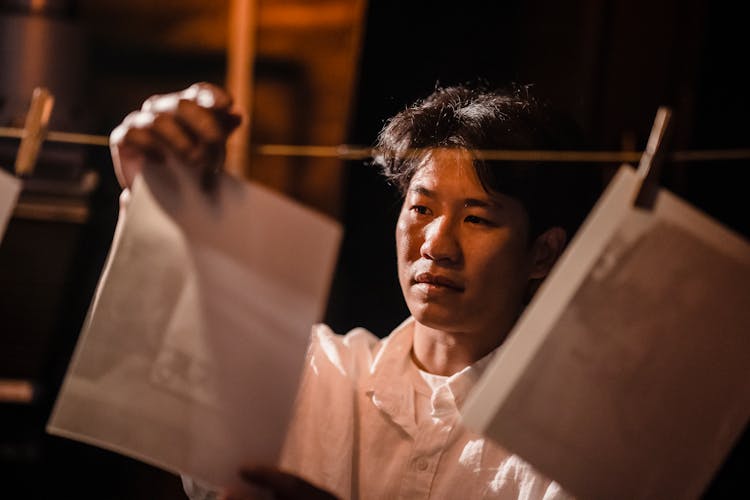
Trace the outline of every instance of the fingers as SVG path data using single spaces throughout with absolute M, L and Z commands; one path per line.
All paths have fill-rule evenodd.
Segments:
M 249 483 L 265 488 L 271 491 L 274 497 L 279 500 L 293 500 L 297 499 L 324 500 L 335 500 L 336 497 L 328 492 L 317 487 L 299 477 L 289 473 L 284 472 L 275 467 L 259 466 L 241 468 L 240 474 L 243 479 Z
M 146 100 L 143 105 L 142 110 L 145 111 L 157 112 L 170 111 L 175 109 L 177 101 L 182 100 L 192 101 L 204 108 L 214 111 L 229 111 L 233 103 L 232 97 L 222 88 L 212 84 L 204 82 L 200 82 L 192 85 L 186 89 L 181 91 L 167 94 L 155 95 Z
M 141 112 L 135 112 L 128 115 L 120 126 L 114 129 L 110 136 L 110 143 L 113 162 L 118 180 L 123 187 L 130 187 L 135 177 L 142 169 L 146 163 L 162 163 L 164 159 L 164 152 L 151 132 L 142 125 L 146 117 L 139 116 Z
M 222 144 L 227 136 L 227 132 L 224 126 L 224 122 L 219 115 L 212 111 L 202 107 L 193 101 L 182 99 L 178 103 L 176 110 L 173 114 L 162 114 L 161 117 L 173 117 L 176 123 L 187 135 L 192 137 L 194 146 Z
M 199 82 L 181 92 L 183 99 L 194 101 L 201 106 L 208 109 L 229 111 L 233 103 L 232 96 L 222 88 L 212 84 L 204 82 Z
M 110 141 L 116 174 L 123 187 L 129 187 L 136 174 L 146 165 L 175 159 L 177 164 L 196 171 L 204 178 L 206 173 L 213 174 L 219 171 L 223 162 L 225 144 L 228 136 L 241 122 L 240 116 L 231 110 L 232 100 L 228 93 L 216 86 L 200 82 L 180 92 L 153 96 L 145 101 L 140 111 L 132 113 L 111 133 Z
M 198 146 L 199 142 L 195 134 L 191 131 L 189 127 L 181 123 L 175 115 L 163 113 L 154 115 L 153 122 L 148 129 L 149 134 L 157 144 L 169 150 L 179 158 L 183 160 L 188 160 L 194 155 L 193 151 Z M 135 129 L 132 133 L 136 134 L 144 130 Z

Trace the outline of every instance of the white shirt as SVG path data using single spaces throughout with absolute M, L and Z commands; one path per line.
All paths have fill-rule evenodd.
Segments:
M 546 500 L 570 498 L 558 485 L 542 476 L 523 460 L 462 426 L 458 409 L 490 360 L 491 354 L 448 378 L 421 372 L 411 360 L 414 320 L 410 318 L 382 341 L 365 329 L 356 329 L 343 336 L 334 334 L 325 324 L 314 326 L 293 418 L 282 454 L 281 467 L 344 499 L 497 499 Z M 214 497 L 185 477 L 185 491 L 194 499 Z
M 488 357 L 445 379 L 431 377 L 432 389 L 411 359 L 414 320 L 410 318 L 383 341 L 364 329 L 356 329 L 343 336 L 336 335 L 324 324 L 314 327 L 295 414 L 282 456 L 281 467 L 343 498 L 382 499 L 460 498 L 547 499 L 569 498 L 557 484 L 543 477 L 521 459 L 462 426 L 458 409 L 488 363 Z

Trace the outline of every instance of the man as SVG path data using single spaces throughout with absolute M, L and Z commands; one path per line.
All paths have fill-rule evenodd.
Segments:
M 496 165 L 481 159 L 475 152 L 488 149 L 570 149 L 569 130 L 530 97 L 524 88 L 505 93 L 453 87 L 436 90 L 431 96 L 394 116 L 379 135 L 376 161 L 405 197 L 395 230 L 399 280 L 411 317 L 383 340 L 360 328 L 340 337 L 323 325 L 314 326 L 305 371 L 279 469 L 258 466 L 241 471 L 248 482 L 265 486 L 282 498 L 329 498 L 329 493 L 344 498 L 564 498 L 564 491 L 519 458 L 461 426 L 458 410 L 468 393 L 563 250 L 568 226 L 579 214 L 569 214 L 561 166 L 519 162 Z M 141 111 L 130 115 L 112 134 L 112 151 L 119 180 L 127 188 L 141 168 L 192 168 L 203 180 L 219 168 L 225 139 L 238 122 L 228 95 L 216 87 L 201 83 L 183 92 L 150 98 Z M 197 498 L 205 493 L 186 479 L 188 494 Z

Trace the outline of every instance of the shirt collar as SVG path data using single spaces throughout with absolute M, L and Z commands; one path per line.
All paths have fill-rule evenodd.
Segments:
M 468 394 L 481 377 L 495 354 L 500 348 L 498 347 L 471 365 L 466 367 L 448 378 L 447 384 L 456 402 L 457 407 L 460 407 Z
M 410 317 L 392 332 L 387 338 L 383 340 L 370 368 L 370 375 L 366 390 L 373 404 L 410 435 L 413 436 L 416 430 L 414 399 L 414 389 L 408 374 L 413 369 L 410 354 L 412 346 L 414 319 Z
M 387 338 L 383 340 L 370 368 L 369 382 L 366 386 L 367 393 L 374 405 L 412 436 L 416 429 L 414 401 L 415 377 L 419 378 L 418 370 L 411 358 L 415 320 L 411 316 L 395 329 Z M 496 349 L 483 358 L 448 378 L 447 384 L 455 402 L 456 408 L 460 407 L 468 394 L 484 372 L 497 349 Z M 421 386 L 426 388 L 426 383 L 420 379 Z

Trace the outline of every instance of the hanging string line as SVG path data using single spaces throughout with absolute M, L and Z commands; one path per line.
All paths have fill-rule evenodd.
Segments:
M 582 162 L 609 163 L 638 162 L 643 152 L 637 151 L 593 151 L 509 150 L 474 150 L 473 154 L 482 160 L 509 161 L 526 161 L 565 162 L 578 163 Z M 323 145 L 300 145 L 265 144 L 254 146 L 252 150 L 256 154 L 263 156 L 299 157 L 318 158 L 332 158 L 348 160 L 364 160 L 372 158 L 376 152 L 372 148 L 350 145 L 327 146 Z M 667 155 L 668 159 L 675 162 L 710 161 L 721 161 L 750 159 L 750 148 L 746 149 L 726 149 L 675 151 Z M 44 139 L 49 142 L 109 147 L 109 136 L 53 131 L 49 131 Z M 22 139 L 25 133 L 23 128 L 0 127 L 0 138 Z M 420 150 L 410 150 L 405 154 L 418 154 Z

